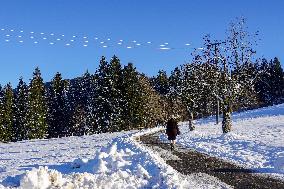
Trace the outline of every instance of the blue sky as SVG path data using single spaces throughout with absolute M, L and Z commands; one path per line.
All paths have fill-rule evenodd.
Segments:
M 35 67 L 39 66 L 45 81 L 50 81 L 57 71 L 61 72 L 64 78 L 73 78 L 81 75 L 88 69 L 92 74 L 96 71 L 101 55 L 106 56 L 109 60 L 114 53 L 120 58 L 123 65 L 132 61 L 139 71 L 151 76 L 156 75 L 159 69 L 164 69 L 169 73 L 177 66 L 189 61 L 192 49 L 201 46 L 203 36 L 208 33 L 218 39 L 224 38 L 225 31 L 231 21 L 240 16 L 246 17 L 250 31 L 260 30 L 261 40 L 257 49 L 257 56 L 269 58 L 278 57 L 284 62 L 283 46 L 284 42 L 284 2 L 279 0 L 252 0 L 248 1 L 244 0 L 235 1 L 221 0 L 216 1 L 206 0 L 201 1 L 195 0 L 176 0 L 102 0 L 98 1 L 92 0 L 0 0 L 0 28 L 6 30 L 0 32 L 0 83 L 3 85 L 10 81 L 15 88 L 21 75 L 28 83 Z M 161 44 L 174 49 L 170 50 L 159 50 Z M 75 34 L 76 42 L 69 42 Z M 124 40 L 122 45 L 118 45 L 120 39 Z M 188 42 L 191 46 L 185 46 Z M 107 48 L 101 47 L 106 44 Z M 131 49 L 126 47 L 136 47 Z

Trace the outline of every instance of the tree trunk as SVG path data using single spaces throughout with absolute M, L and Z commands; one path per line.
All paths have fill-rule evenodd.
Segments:
M 189 112 L 189 127 L 190 131 L 191 131 L 195 130 L 195 126 L 193 124 L 193 113 L 191 112 Z
M 219 100 L 220 99 L 216 98 L 217 105 L 216 110 L 216 125 L 220 124 L 219 123 L 219 111 L 220 113 L 219 108 Z
M 222 127 L 223 133 L 227 133 L 231 131 L 232 127 L 232 122 L 231 118 L 232 108 L 230 104 L 230 103 L 226 104 L 225 104 L 223 108 L 223 116 Z

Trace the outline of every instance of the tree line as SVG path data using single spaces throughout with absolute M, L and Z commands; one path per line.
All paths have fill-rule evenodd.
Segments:
M 151 78 L 152 85 L 166 103 L 167 107 L 167 115 L 173 115 L 177 117 L 181 120 L 192 120 L 198 118 L 216 115 L 218 100 L 220 104 L 219 114 L 223 114 L 222 106 L 224 106 L 223 101 L 224 97 L 221 93 L 223 83 L 220 77 L 221 73 L 217 74 L 215 68 L 209 64 L 202 64 L 188 63 L 175 68 L 169 75 L 164 70 L 160 70 L 157 76 Z M 250 79 L 246 78 L 248 85 L 242 86 L 243 89 L 240 89 L 239 83 L 235 83 L 237 96 L 230 106 L 231 111 L 243 111 L 277 104 L 284 103 L 284 74 L 279 60 L 276 56 L 273 60 L 268 60 L 264 58 L 248 64 L 246 68 L 246 77 L 250 77 Z M 254 78 L 255 80 L 254 84 L 250 83 Z M 194 128 L 189 129 L 194 130 Z
M 36 68 L 28 86 L 21 77 L 18 86 L 14 90 L 10 84 L 0 88 L 0 141 L 14 141 L 41 138 L 48 138 L 109 132 L 153 127 L 159 124 L 164 124 L 171 115 L 175 115 L 180 120 L 187 120 L 216 114 L 216 109 L 215 80 L 216 74 L 212 74 L 213 67 L 208 64 L 201 64 L 189 63 L 175 68 L 169 76 L 161 69 L 155 77 L 148 77 L 138 72 L 131 62 L 122 68 L 119 60 L 115 55 L 108 63 L 103 56 L 97 70 L 93 75 L 86 71 L 83 76 L 71 80 L 63 79 L 60 73 L 56 74 L 50 83 L 44 83 L 39 68 Z M 232 110 L 238 111 L 276 104 L 284 102 L 284 73 L 278 58 L 269 61 L 265 59 L 251 63 L 247 67 L 250 72 L 250 77 L 255 77 L 256 73 L 261 73 L 253 88 L 249 87 L 239 95 L 237 100 L 232 104 Z
M 207 116 L 222 113 L 222 129 L 223 133 L 231 132 L 232 124 L 231 115 L 233 111 L 240 111 L 284 102 L 284 79 L 283 70 L 277 57 L 269 61 L 265 59 L 257 59 L 255 49 L 257 44 L 258 32 L 252 34 L 248 32 L 246 25 L 246 21 L 243 17 L 230 24 L 227 37 L 222 40 L 213 40 L 209 34 L 204 37 L 204 43 L 203 47 L 195 50 L 192 54 L 193 60 L 175 69 L 168 78 L 164 71 L 160 71 L 158 75 L 154 80 L 154 87 L 168 102 L 173 111 L 177 113 L 183 108 L 189 121 L 189 129 L 194 131 L 194 126 L 192 122 L 194 118 Z
M 0 141 L 6 142 L 42 138 L 49 138 L 110 132 L 153 127 L 160 124 L 165 124 L 168 118 L 173 115 L 180 121 L 189 120 L 189 129 L 194 130 L 193 119 L 222 113 L 222 129 L 225 134 L 232 129 L 231 112 L 256 108 L 284 102 L 284 74 L 278 57 L 272 60 L 252 58 L 255 54 L 252 38 L 256 35 L 249 35 L 245 27 L 245 23 L 242 19 L 229 26 L 229 36 L 223 40 L 212 40 L 209 35 L 205 35 L 203 48 L 197 49 L 193 52 L 191 61 L 175 68 L 169 75 L 161 69 L 156 76 L 150 77 L 138 72 L 132 63 L 122 66 L 118 57 L 113 56 L 108 63 L 105 57 L 102 57 L 94 74 L 87 71 L 80 77 L 73 79 L 63 79 L 61 74 L 57 72 L 51 82 L 44 83 L 39 67 L 35 69 L 32 78 L 27 85 L 21 77 L 15 90 L 9 83 L 3 87 L 0 86 Z
M 113 56 L 109 63 L 104 56 L 101 58 L 99 66 L 95 73 L 91 74 L 87 71 L 80 77 L 71 80 L 63 79 L 60 73 L 56 73 L 52 81 L 44 84 L 39 67 L 35 69 L 33 76 L 28 85 L 20 78 L 18 86 L 14 90 L 10 83 L 0 89 L 0 140 L 5 142 L 30 139 L 62 137 L 67 136 L 111 132 L 152 127 L 161 124 L 165 121 L 166 112 L 163 100 L 159 94 L 152 88 L 150 78 L 138 72 L 131 62 L 123 68 L 118 57 Z

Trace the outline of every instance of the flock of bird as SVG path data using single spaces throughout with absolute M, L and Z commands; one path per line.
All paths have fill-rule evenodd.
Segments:
M 31 43 L 37 45 L 42 43 L 50 45 L 62 45 L 66 47 L 79 46 L 84 47 L 95 46 L 101 48 L 105 48 L 116 47 L 129 49 L 145 47 L 150 48 L 161 50 L 185 49 L 191 48 L 191 43 L 185 43 L 179 47 L 173 47 L 167 42 L 160 44 L 153 43 L 152 41 L 139 42 L 135 40 L 130 41 L 122 39 L 117 40 L 113 40 L 110 38 L 102 39 L 94 36 L 82 35 L 70 35 L 40 32 L 26 31 L 20 30 L 1 28 L 0 31 L 0 40 L 6 43 L 17 43 L 21 44 L 26 43 Z

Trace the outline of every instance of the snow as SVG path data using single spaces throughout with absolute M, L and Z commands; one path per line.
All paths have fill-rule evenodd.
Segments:
M 29 153 L 41 155 L 45 154 L 45 157 L 41 157 L 31 162 L 16 162 L 26 155 L 18 153 L 14 156 L 18 160 L 14 162 L 17 168 L 14 171 L 14 176 L 4 177 L 11 174 L 11 171 L 6 171 L 0 176 L 4 179 L 0 185 L 0 189 L 4 187 L 8 188 L 13 186 L 17 188 L 25 189 L 70 188 L 117 188 L 121 189 L 126 188 L 130 189 L 141 188 L 231 188 L 229 186 L 215 178 L 206 174 L 199 173 L 186 176 L 179 173 L 166 164 L 165 160 L 161 158 L 159 152 L 155 152 L 136 141 L 136 138 L 143 134 L 159 131 L 162 127 L 152 129 L 141 132 L 134 132 L 98 135 L 79 137 L 75 137 L 47 140 L 37 140 L 6 144 L 1 145 L 11 146 L 8 151 L 16 151 L 19 145 L 25 150 L 32 148 Z M 69 152 L 64 154 L 64 162 L 62 165 L 62 156 L 60 153 L 68 148 L 70 148 Z M 49 152 L 55 147 L 57 147 L 55 154 Z M 29 167 L 26 171 L 20 171 L 21 167 Z M 59 158 L 56 162 L 51 156 L 58 156 Z M 8 170 L 12 170 L 13 164 L 6 167 Z M 79 150 L 81 146 L 90 147 Z M 45 150 L 42 149 L 38 146 L 43 146 Z M 104 143 L 108 140 L 108 144 Z M 95 142 L 98 145 L 94 146 Z M 43 161 L 47 162 L 45 165 Z
M 170 166 L 166 164 L 166 160 L 178 160 L 177 156 L 166 150 L 156 147 L 148 148 L 137 140 L 140 135 L 161 131 L 164 127 L 158 127 L 152 129 L 137 131 L 114 133 L 108 133 L 96 135 L 77 137 L 70 137 L 54 139 L 47 139 L 24 141 L 13 143 L 0 143 L 0 189 L 9 188 L 29 189 L 78 188 L 126 188 L 130 189 L 139 188 L 232 188 L 216 178 L 203 173 L 199 173 L 187 175 L 182 175 Z M 227 134 L 222 133 L 221 124 L 215 126 L 215 116 L 195 121 L 196 131 L 189 132 L 187 123 L 181 123 L 181 134 L 178 138 L 177 142 L 187 148 L 193 148 L 198 151 L 222 158 L 255 170 L 261 173 L 271 174 L 280 178 L 284 178 L 284 104 L 281 105 L 233 114 L 233 131 Z M 166 141 L 166 136 L 161 133 L 160 138 Z
M 284 173 L 284 153 L 283 153 L 278 157 L 278 160 L 277 158 L 274 164 L 274 167 L 280 172 Z
M 284 179 L 284 136 L 284 104 L 279 105 L 233 114 L 233 123 L 232 132 L 225 134 L 222 133 L 221 124 L 215 125 L 215 117 L 211 117 L 204 119 L 196 120 L 195 122 L 196 130 L 192 132 L 189 131 L 187 122 L 180 123 L 181 136 L 178 136 L 177 143 L 182 145 L 188 148 L 192 148 L 200 152 L 208 154 L 212 156 L 218 157 L 245 167 L 250 168 L 260 173 L 265 173 L 278 178 Z M 161 133 L 160 138 L 163 140 L 167 140 L 165 135 Z
M 7 182 L 14 181 L 14 176 L 20 175 L 33 168 L 37 168 L 40 166 L 47 166 L 53 169 L 58 169 L 62 172 L 70 172 L 64 165 L 74 161 L 76 159 L 88 159 L 93 158 L 97 150 L 104 146 L 108 144 L 113 138 L 121 136 L 130 132 L 122 132 L 120 133 L 108 133 L 96 135 L 76 137 L 56 138 L 47 140 L 47 139 L 34 140 L 26 141 L 21 141 L 14 143 L 0 143 L 0 182 L 4 180 Z

